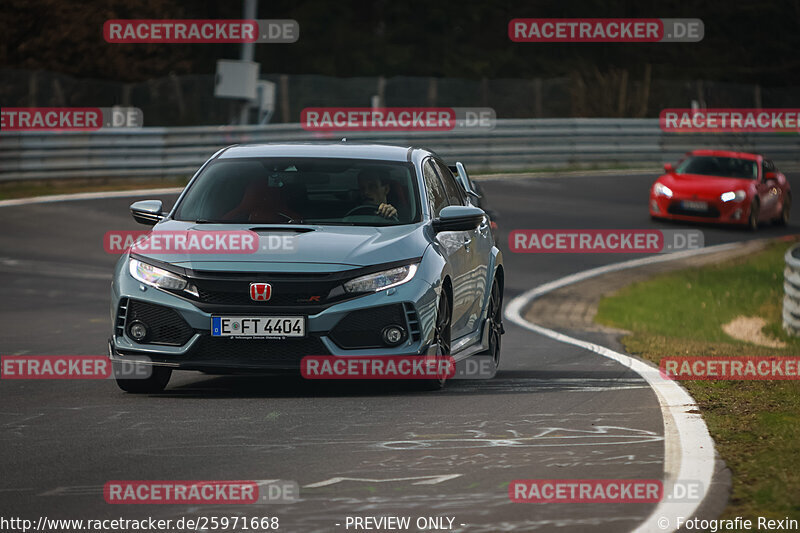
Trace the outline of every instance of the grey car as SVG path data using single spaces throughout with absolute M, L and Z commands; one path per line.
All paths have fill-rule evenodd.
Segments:
M 108 354 L 117 367 L 129 362 L 151 370 L 144 379 L 117 378 L 118 385 L 127 392 L 153 392 L 165 389 L 173 370 L 192 370 L 212 373 L 298 371 L 304 356 L 417 356 L 450 354 L 457 362 L 478 354 L 498 365 L 501 345 L 504 272 L 502 254 L 496 245 L 486 213 L 480 208 L 465 169 L 459 162 L 454 173 L 434 152 L 422 148 L 341 142 L 331 143 L 236 145 L 218 151 L 200 167 L 168 213 L 159 200 L 145 200 L 130 205 L 134 220 L 153 227 L 150 237 L 183 232 L 192 236 L 244 231 L 256 236 L 254 249 L 241 254 L 222 249 L 195 253 L 181 249 L 161 251 L 130 249 L 117 262 L 111 290 L 112 329 Z M 443 378 L 425 381 L 431 387 L 441 387 Z

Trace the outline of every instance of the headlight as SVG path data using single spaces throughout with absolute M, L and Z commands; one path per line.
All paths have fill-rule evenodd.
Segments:
M 733 201 L 740 202 L 746 198 L 746 191 L 742 190 L 738 190 L 736 191 L 730 191 L 723 193 L 720 197 L 722 202 L 726 202 Z
M 187 282 L 184 278 L 160 268 L 151 265 L 134 259 L 130 259 L 129 266 L 129 270 L 132 277 L 148 285 L 164 289 L 181 290 L 187 286 Z
M 673 191 L 666 186 L 660 183 L 656 183 L 654 187 L 654 191 L 656 195 L 660 195 L 669 198 L 673 196 Z
M 412 264 L 362 276 L 346 282 L 343 286 L 346 292 L 352 293 L 365 292 L 375 292 L 400 285 L 409 281 L 413 278 L 417 270 L 417 264 Z

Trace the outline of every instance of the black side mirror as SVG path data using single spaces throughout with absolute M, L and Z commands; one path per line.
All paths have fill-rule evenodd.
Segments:
M 486 213 L 482 209 L 472 206 L 448 206 L 441 210 L 438 217 L 433 220 L 432 224 L 434 230 L 438 233 L 444 231 L 469 231 L 478 227 L 487 217 Z

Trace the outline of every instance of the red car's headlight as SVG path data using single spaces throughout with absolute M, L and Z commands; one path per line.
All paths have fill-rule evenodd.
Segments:
M 671 189 L 659 182 L 656 182 L 653 188 L 654 194 L 657 196 L 664 196 L 670 198 L 674 195 Z

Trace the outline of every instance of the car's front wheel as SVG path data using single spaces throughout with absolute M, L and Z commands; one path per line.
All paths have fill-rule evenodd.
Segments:
M 504 332 L 502 321 L 502 294 L 497 279 L 494 279 L 492 286 L 487 314 L 489 343 L 487 350 L 477 355 L 491 357 L 495 372 L 499 366 L 501 344 L 501 337 Z
M 451 316 L 450 303 L 446 293 L 443 291 L 440 297 L 434 329 L 434 337 L 433 341 L 436 347 L 436 356 L 449 356 L 451 347 Z M 437 390 L 443 388 L 446 381 L 446 376 L 433 379 L 426 379 L 418 381 L 420 386 L 423 390 Z
M 157 393 L 163 391 L 171 378 L 172 368 L 159 366 L 151 366 L 152 373 L 149 377 L 141 379 L 132 379 L 116 378 L 117 384 L 124 392 L 141 394 L 148 393 Z M 122 373 L 117 371 L 117 363 L 114 363 L 115 371 L 115 376 Z

